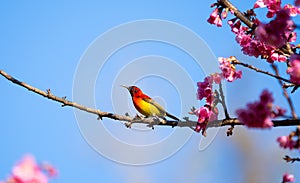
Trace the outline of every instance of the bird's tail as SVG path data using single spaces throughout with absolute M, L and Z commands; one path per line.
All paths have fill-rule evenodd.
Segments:
M 166 111 L 166 116 L 167 116 L 177 121 L 180 121 L 178 118 L 172 115 L 167 112 Z

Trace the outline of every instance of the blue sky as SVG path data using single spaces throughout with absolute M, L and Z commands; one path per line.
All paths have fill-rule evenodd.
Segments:
M 234 55 L 241 60 L 269 70 L 269 66 L 260 60 L 243 56 L 226 23 L 223 29 L 207 24 L 207 19 L 212 10 L 209 6 L 213 1 L 202 2 L 198 1 L 155 1 L 88 1 L 84 2 L 64 1 L 39 2 L 31 1 L 1 2 L 0 9 L 1 34 L 0 53 L 0 68 L 17 78 L 43 90 L 50 88 L 53 94 L 75 100 L 85 105 L 122 114 L 129 112 L 132 116 L 136 113 L 131 103 L 128 92 L 118 84 L 136 84 L 166 107 L 172 113 L 181 117 L 186 116 L 190 105 L 198 105 L 195 95 L 196 82 L 202 80 L 205 76 L 203 68 L 215 64 L 209 60 L 215 57 Z M 40 161 L 47 160 L 59 169 L 59 176 L 53 182 L 184 182 L 280 182 L 281 176 L 286 171 L 295 174 L 296 179 L 300 179 L 299 164 L 290 165 L 280 159 L 286 154 L 299 155 L 299 152 L 291 152 L 279 149 L 276 140 L 277 136 L 288 134 L 293 128 L 278 128 L 270 130 L 248 130 L 243 127 L 237 127 L 232 137 L 225 136 L 226 128 L 208 130 L 208 134 L 213 137 L 204 139 L 198 134 L 192 133 L 186 129 L 172 129 L 163 127 L 150 130 L 142 126 L 136 126 L 132 129 L 127 129 L 119 122 L 109 120 L 97 121 L 96 116 L 80 113 L 68 107 L 63 108 L 58 104 L 41 97 L 13 84 L 2 78 L 0 82 L 0 98 L 2 102 L 0 144 L 1 150 L 0 165 L 0 180 L 5 178 L 16 161 L 27 153 L 31 153 Z M 208 47 L 198 48 L 203 57 L 200 61 L 203 65 L 199 66 L 193 57 L 180 48 L 165 42 L 148 40 L 129 44 L 119 49 L 109 56 L 102 67 L 95 68 L 95 77 L 89 69 L 78 76 L 81 80 L 94 85 L 87 85 L 91 90 L 83 85 L 76 85 L 81 62 L 92 47 L 105 35 L 116 28 L 127 23 L 149 19 L 172 22 L 191 31 L 201 38 Z M 249 101 L 256 100 L 260 92 L 266 87 L 273 92 L 277 105 L 287 107 L 286 102 L 282 96 L 282 92 L 276 81 L 263 75 L 257 75 L 251 71 L 244 70 L 244 79 L 226 85 L 227 101 L 232 117 L 236 108 L 244 106 Z M 150 152 L 146 150 L 143 154 L 131 153 L 122 147 L 110 145 L 104 131 L 124 143 L 138 147 L 145 145 L 153 147 Z M 103 50 L 99 50 L 90 62 L 97 63 L 103 62 Z M 107 49 L 114 45 L 114 41 L 120 41 L 127 36 L 120 35 L 120 38 L 106 39 Z M 245 2 L 231 1 L 242 9 L 252 6 L 254 2 Z M 146 158 L 148 163 L 141 165 L 131 165 L 132 161 Z M 199 152 L 199 143 L 201 139 L 210 146 Z M 170 31 L 170 36 L 180 40 L 181 34 Z M 293 96 L 295 101 L 300 101 L 297 91 Z M 159 144 L 167 138 L 166 145 L 150 146 Z M 161 63 L 173 63 L 166 66 Z M 133 37 L 139 32 L 132 32 Z M 173 69 L 180 69 L 176 73 Z M 145 66 L 143 64 L 155 63 Z M 116 160 L 117 155 L 121 160 Z M 130 162 L 124 163 L 129 158 Z

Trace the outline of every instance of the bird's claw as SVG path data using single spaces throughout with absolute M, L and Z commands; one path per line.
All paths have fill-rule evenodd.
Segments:
M 178 125 L 178 122 L 173 122 L 172 127 L 173 128 Z
M 134 120 L 143 119 L 144 117 L 138 114 L 136 114 L 136 117 L 135 115 Z

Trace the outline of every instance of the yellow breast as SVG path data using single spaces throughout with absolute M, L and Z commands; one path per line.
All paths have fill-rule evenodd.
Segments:
M 146 101 L 141 98 L 138 98 L 134 100 L 133 101 L 135 107 L 139 112 L 147 117 L 152 116 L 157 116 L 161 117 L 166 115 L 166 113 L 164 109 L 157 103 L 151 99 L 150 100 L 152 101 Z

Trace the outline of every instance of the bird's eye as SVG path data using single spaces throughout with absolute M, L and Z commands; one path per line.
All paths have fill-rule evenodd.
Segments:
M 137 91 L 135 88 L 131 88 L 130 91 L 130 93 L 134 93 L 133 94 L 137 92 Z

